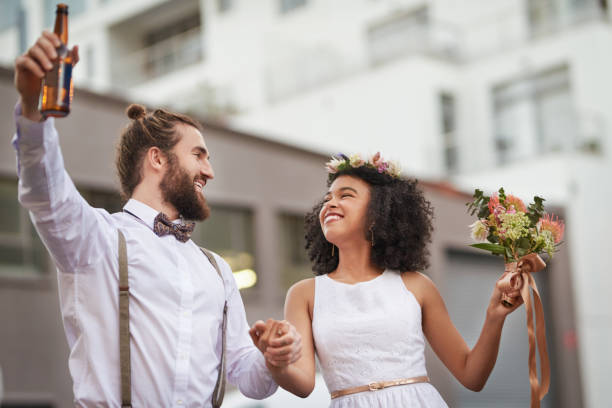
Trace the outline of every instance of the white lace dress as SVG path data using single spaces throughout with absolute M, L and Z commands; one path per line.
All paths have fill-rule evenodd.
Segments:
M 407 290 L 399 273 L 392 271 L 387 271 L 373 280 L 352 285 L 335 281 L 326 275 L 315 277 L 315 296 L 312 325 L 316 351 L 326 384 L 330 392 L 368 384 L 372 382 L 393 380 L 427 375 L 424 354 L 425 343 L 422 331 L 420 306 L 413 294 Z M 417 383 L 386 388 L 382 390 L 357 393 L 332 399 L 331 408 L 415 407 L 426 408 L 448 407 L 433 385 L 429 383 Z

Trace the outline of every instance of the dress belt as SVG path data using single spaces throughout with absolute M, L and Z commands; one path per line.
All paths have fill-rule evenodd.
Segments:
M 331 392 L 331 399 L 347 395 L 368 391 L 375 391 L 383 389 L 388 387 L 411 384 L 418 383 L 429 382 L 428 376 L 418 376 L 420 377 L 415 377 L 404 379 L 393 380 L 389 381 L 373 382 L 366 385 Z

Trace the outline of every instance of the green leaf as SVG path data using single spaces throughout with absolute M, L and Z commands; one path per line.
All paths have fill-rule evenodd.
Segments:
M 518 248 L 522 249 L 527 250 L 530 248 L 531 244 L 529 238 L 525 237 L 521 237 L 517 242 L 517 244 Z
M 508 261 L 513 261 L 514 259 L 513 255 L 509 247 L 504 247 L 505 251 L 505 259 Z
M 505 207 L 505 203 L 506 197 L 505 192 L 503 188 L 503 187 L 499 189 L 499 197 L 500 203 L 502 203 Z
M 487 243 L 478 243 L 476 244 L 469 245 L 472 246 L 472 247 L 489 251 L 495 254 L 501 254 L 501 255 L 505 254 L 506 248 L 503 246 L 497 244 Z

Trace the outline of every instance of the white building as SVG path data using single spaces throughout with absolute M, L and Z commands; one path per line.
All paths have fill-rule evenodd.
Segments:
M 565 210 L 575 302 L 579 353 L 585 407 L 601 407 L 607 405 L 607 376 L 612 370 L 612 309 L 606 301 L 612 287 L 612 265 L 606 233 L 612 228 L 607 204 L 612 198 L 612 144 L 612 25 L 612 8 L 606 0 L 137 0 L 129 2 L 106 0 L 67 0 L 71 8 L 70 42 L 80 44 L 82 61 L 74 76 L 78 86 L 215 117 L 234 127 L 321 152 L 382 150 L 386 155 L 401 161 L 407 172 L 429 180 L 447 180 L 466 192 L 477 186 L 491 192 L 500 186 L 527 199 L 538 193 Z M 8 65 L 52 20 L 55 1 L 4 0 L 0 21 L 1 62 Z

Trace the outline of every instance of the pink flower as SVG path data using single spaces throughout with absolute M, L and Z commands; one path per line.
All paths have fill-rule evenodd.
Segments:
M 377 167 L 378 173 L 382 173 L 386 171 L 387 170 L 389 166 L 387 162 L 381 162 Z
M 506 208 L 504 207 L 500 204 L 498 204 L 492 211 L 495 217 L 498 218 L 499 218 L 499 216 L 505 213 L 506 213 Z
M 519 211 L 524 213 L 528 212 L 525 205 L 521 199 L 515 196 L 511 195 L 507 195 L 506 198 L 505 202 L 507 207 L 510 208 L 512 205 L 516 211 Z
M 380 152 L 378 152 L 370 159 L 370 163 L 375 167 L 378 168 L 381 163 L 382 165 L 382 161 Z
M 329 173 L 333 174 L 337 173 L 337 168 L 336 168 L 329 164 L 326 164 L 326 168 Z
M 544 214 L 538 222 L 538 227 L 540 231 L 551 231 L 555 244 L 558 244 L 562 240 L 564 233 L 564 222 L 556 216 L 549 214 Z
M 490 213 L 494 213 L 495 208 L 496 208 L 501 205 L 500 204 L 499 198 L 497 193 L 495 193 L 495 194 L 491 196 L 489 201 L 488 206 Z

